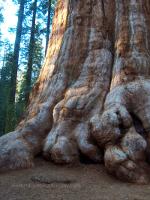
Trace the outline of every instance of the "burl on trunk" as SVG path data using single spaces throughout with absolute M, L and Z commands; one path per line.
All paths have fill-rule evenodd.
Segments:
M 45 61 L 38 80 L 34 87 L 30 97 L 30 102 L 25 119 L 19 124 L 15 131 L 0 138 L 0 170 L 23 168 L 33 166 L 33 159 L 38 153 L 43 152 L 44 158 L 53 160 L 56 164 L 77 162 L 81 154 L 95 162 L 104 162 L 108 172 L 123 180 L 138 183 L 147 183 L 149 179 L 147 171 L 150 157 L 150 78 L 150 0 L 58 0 L 53 23 L 53 28 Z

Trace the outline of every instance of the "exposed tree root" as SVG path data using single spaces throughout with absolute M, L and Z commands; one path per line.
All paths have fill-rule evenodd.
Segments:
M 147 161 L 150 160 L 150 138 L 149 134 L 150 126 L 150 82 L 149 78 L 150 74 L 150 61 L 149 52 L 150 44 L 148 28 L 150 24 L 149 19 L 149 12 L 150 6 L 147 0 L 139 1 L 108 0 L 104 1 L 95 0 L 79 1 L 59 0 L 54 19 L 53 32 L 50 42 L 50 46 L 45 63 L 38 81 L 33 90 L 27 116 L 23 122 L 21 122 L 16 131 L 0 138 L 0 170 L 9 169 L 24 168 L 32 166 L 34 156 L 43 151 L 44 157 L 53 161 L 59 164 L 77 162 L 82 154 L 89 159 L 100 163 L 103 159 L 108 172 L 123 180 L 136 183 L 143 184 L 149 182 Z M 111 26 L 114 22 L 116 16 L 116 23 L 115 27 Z M 115 39 L 113 34 L 115 31 Z
M 146 153 L 147 143 L 147 138 L 145 138 L 136 131 L 134 127 L 134 123 L 132 121 L 132 117 L 130 114 L 130 112 L 139 118 L 143 125 L 145 132 L 145 136 L 149 131 L 149 111 L 148 113 L 150 99 L 149 98 L 148 89 L 150 86 L 150 81 L 138 80 L 122 86 L 118 87 L 111 91 L 107 97 L 105 104 L 105 110 L 98 125 L 93 127 L 95 127 L 93 134 L 100 147 L 105 147 L 105 154 L 104 158 L 106 167 L 108 171 L 114 174 L 119 178 L 132 182 L 141 183 L 146 183 L 149 179 L 147 174 L 146 165 Z M 141 98 L 136 101 L 140 93 Z
M 26 144 L 24 140 L 20 140 L 18 137 L 18 133 L 17 132 L 13 132 L 11 133 L 10 133 L 5 136 L 1 137 L 0 142 L 0 148 L 1 146 L 0 155 L 0 171 L 3 171 L 11 169 L 11 170 L 16 169 L 25 168 L 29 168 L 33 166 L 33 154 L 30 153 L 31 149 L 29 148 L 28 144 Z

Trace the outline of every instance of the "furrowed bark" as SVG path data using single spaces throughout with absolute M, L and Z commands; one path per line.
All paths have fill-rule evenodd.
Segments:
M 53 116 L 54 121 L 52 129 L 48 135 L 45 142 L 44 151 L 45 156 L 51 158 L 57 163 L 67 163 L 75 161 L 78 159 L 78 148 L 80 152 L 94 161 L 99 162 L 102 160 L 102 154 L 90 139 L 90 121 L 95 119 L 94 118 L 102 112 L 103 104 L 106 95 L 109 89 L 111 73 L 112 59 L 111 46 L 112 48 L 112 39 L 109 34 L 108 26 L 105 22 L 109 23 L 109 21 L 104 13 L 102 1 L 94 1 L 80 2 L 76 5 L 74 9 L 73 7 L 74 15 L 72 13 L 72 19 L 74 22 L 72 26 L 75 33 L 71 40 L 75 42 L 73 46 L 77 44 L 82 46 L 80 49 L 83 61 L 79 60 L 80 61 L 78 69 L 80 73 L 73 82 L 67 89 L 64 94 L 64 98 L 54 107 Z M 94 15 L 94 14 L 98 8 L 98 15 Z M 81 33 L 82 31 L 82 39 L 79 38 Z M 77 58 L 79 54 L 77 51 Z M 82 50 L 84 54 L 82 56 Z
M 30 102 L 27 113 L 26 112 L 27 117 L 20 123 L 15 131 L 4 136 L 0 140 L 1 151 L 0 156 L 0 169 L 3 170 L 21 168 L 29 167 L 33 165 L 33 157 L 42 151 L 43 140 L 46 136 L 52 125 L 52 109 L 55 104 L 62 95 L 66 85 L 62 86 L 65 81 L 64 73 L 55 73 L 60 67 L 56 62 L 59 57 L 60 60 L 60 50 L 66 28 L 67 19 L 68 15 L 68 0 L 63 1 L 59 1 L 55 13 L 55 18 L 53 24 L 53 31 L 49 45 L 50 45 L 45 62 L 38 80 L 32 92 Z
M 116 175 L 118 178 L 133 182 L 142 183 L 148 182 L 148 177 L 146 173 L 146 167 L 147 169 L 145 153 L 147 148 L 149 148 L 149 116 L 149 108 L 150 96 L 149 89 L 150 85 L 149 78 L 149 68 L 150 64 L 149 49 L 149 35 L 148 31 L 149 21 L 149 1 L 136 1 L 132 0 L 126 1 L 120 0 L 116 0 L 116 22 L 115 55 L 112 79 L 110 92 L 107 96 L 105 103 L 105 111 L 101 118 L 101 122 L 94 135 L 99 143 L 100 146 L 105 145 L 105 164 L 108 171 Z M 140 131 L 136 125 L 135 116 L 141 123 L 144 135 Z

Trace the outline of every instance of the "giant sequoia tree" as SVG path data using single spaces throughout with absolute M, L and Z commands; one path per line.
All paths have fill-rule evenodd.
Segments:
M 52 160 L 56 163 L 69 163 L 76 162 L 82 154 L 88 158 L 96 162 L 100 162 L 103 160 L 108 171 L 123 180 L 140 183 L 144 183 L 148 182 L 147 164 L 150 157 L 149 149 L 150 137 L 149 133 L 150 127 L 150 82 L 149 78 L 150 72 L 150 0 L 58 0 L 53 23 L 53 28 L 45 61 L 38 80 L 34 87 L 30 97 L 30 102 L 25 118 L 18 126 L 16 130 L 0 138 L 0 170 L 29 167 L 33 165 L 33 157 L 42 152 L 45 157 Z

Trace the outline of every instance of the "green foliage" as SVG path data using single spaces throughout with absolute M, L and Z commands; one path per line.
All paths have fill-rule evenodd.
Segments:
M 33 60 L 32 73 L 32 77 L 31 88 L 29 89 L 32 89 L 32 87 L 37 79 L 39 75 L 40 70 L 42 65 L 43 59 L 44 61 L 43 50 L 42 43 L 42 39 L 38 39 L 37 34 L 35 40 L 34 53 Z M 18 96 L 16 106 L 17 121 L 18 120 L 19 122 L 25 110 L 25 99 L 26 77 L 26 71 L 25 71 L 20 74 L 20 79 L 18 85 Z
M 0 135 L 13 130 L 18 122 L 23 118 L 23 114 L 26 110 L 25 101 L 26 76 L 27 70 L 28 59 L 29 51 L 29 46 L 31 30 L 32 21 L 32 17 L 33 1 L 26 0 L 25 3 L 24 14 L 23 27 L 21 39 L 21 47 L 19 51 L 19 66 L 17 76 L 16 99 L 15 104 L 12 104 L 10 100 L 11 77 L 13 76 L 13 47 L 8 43 L 10 41 L 0 42 L 1 48 L 4 55 L 1 56 L 0 65 Z M 43 46 L 46 42 L 48 10 L 48 6 L 49 0 L 41 1 L 38 0 L 35 31 L 34 46 L 34 50 L 32 68 L 32 77 L 31 81 L 30 90 L 31 90 L 39 75 L 40 70 L 44 59 L 45 50 Z M 50 22 L 52 23 L 53 16 L 56 2 L 56 0 L 51 0 L 51 9 Z M 0 8 L 0 24 L 3 23 L 3 16 Z M 13 30 L 12 27 L 8 27 L 10 32 L 16 32 L 17 28 Z M 20 2 L 20 0 L 12 0 L 17 6 Z M 0 33 L 1 36 L 1 30 Z M 17 23 L 16 26 L 17 27 Z
M 11 86 L 11 71 L 12 61 L 13 55 L 11 47 L 9 43 L 6 43 L 5 46 L 5 52 L 6 52 L 3 57 L 3 65 L 0 71 L 0 134 L 4 133 L 6 128 L 7 122 L 6 120 L 11 112 L 10 113 L 9 100 L 9 94 Z M 14 118 L 13 116 L 12 119 Z

